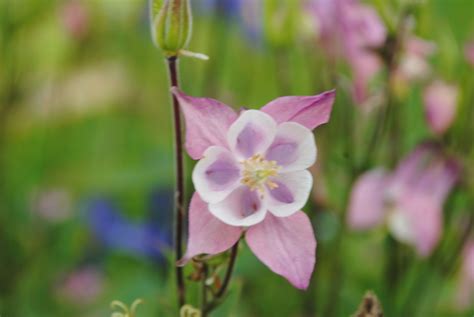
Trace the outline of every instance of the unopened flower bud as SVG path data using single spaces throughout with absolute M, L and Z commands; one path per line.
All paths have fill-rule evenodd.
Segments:
M 163 50 L 166 56 L 177 56 L 179 52 L 187 46 L 191 37 L 192 29 L 192 17 L 190 4 L 190 0 L 150 0 L 151 8 L 151 18 L 150 16 L 152 39 L 155 45 Z

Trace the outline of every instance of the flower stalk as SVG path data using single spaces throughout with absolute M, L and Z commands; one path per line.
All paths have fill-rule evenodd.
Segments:
M 184 170 L 183 161 L 182 138 L 182 131 L 179 104 L 177 99 L 172 93 L 171 95 L 173 102 L 173 109 L 175 157 L 176 178 L 175 181 L 176 186 L 175 193 L 175 235 L 174 239 L 175 255 L 175 260 L 177 261 L 182 258 L 183 252 L 182 239 L 183 235 L 184 215 Z M 185 287 L 183 267 L 179 266 L 176 266 L 176 280 L 177 286 L 179 307 L 182 307 L 185 303 Z M 167 62 L 169 73 L 171 87 L 179 87 L 178 72 L 178 56 L 172 56 L 167 58 Z

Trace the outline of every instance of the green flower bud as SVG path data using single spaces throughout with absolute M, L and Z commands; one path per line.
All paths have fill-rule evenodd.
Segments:
M 192 17 L 190 4 L 190 0 L 150 0 L 151 8 L 150 10 L 151 14 L 150 20 L 151 26 L 152 39 L 155 45 L 163 50 L 166 56 L 177 56 L 179 52 L 187 46 L 191 37 L 192 29 Z

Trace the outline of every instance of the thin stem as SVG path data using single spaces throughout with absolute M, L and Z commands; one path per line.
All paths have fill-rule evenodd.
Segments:
M 236 243 L 232 248 L 229 262 L 228 266 L 227 271 L 220 289 L 217 291 L 216 296 L 218 298 L 222 297 L 225 293 L 228 287 L 233 271 L 238 251 L 239 239 Z
M 177 98 L 171 93 L 173 104 L 174 131 L 175 141 L 176 178 L 175 205 L 175 257 L 176 261 L 182 258 L 182 244 L 183 230 L 184 208 L 184 175 L 183 162 L 182 139 L 182 133 L 180 113 L 179 104 Z M 176 277 L 179 308 L 185 304 L 185 290 L 184 273 L 182 267 L 176 266 Z M 171 87 L 178 87 L 177 56 L 167 58 Z
M 370 139 L 368 147 L 364 158 L 360 167 L 360 170 L 364 170 L 368 167 L 370 158 L 375 153 L 379 143 L 382 139 L 387 125 L 390 114 L 394 107 L 393 103 L 392 86 L 393 75 L 398 66 L 399 56 L 402 49 L 403 41 L 405 40 L 406 30 L 408 26 L 408 19 L 411 13 L 410 10 L 404 10 L 400 17 L 395 35 L 388 37 L 381 52 L 387 71 L 387 81 L 385 89 L 385 94 L 387 99 L 384 109 L 380 109 L 374 130 Z
M 207 287 L 206 283 L 208 278 L 208 267 L 207 263 L 204 262 L 203 264 L 202 273 L 202 290 L 201 307 L 202 317 L 207 317 L 208 315 L 206 309 L 208 299 L 207 296 Z
M 439 247 L 430 259 L 425 265 L 438 270 L 439 274 L 443 276 L 447 279 L 456 270 L 456 265 L 461 257 L 464 248 L 474 229 L 474 215 L 469 215 L 469 217 L 462 232 L 454 239 L 455 243 L 448 250 L 454 250 L 454 252 L 448 254 L 440 252 L 441 248 Z M 421 303 L 426 296 L 427 291 L 432 289 L 431 285 L 437 282 L 433 278 L 430 270 L 425 269 L 421 273 L 417 275 L 412 287 L 401 306 L 400 311 L 401 315 L 406 316 L 407 313 L 412 313 L 420 311 L 421 305 L 414 305 L 414 301 Z M 441 295 L 443 288 L 437 286 L 434 292 L 435 299 Z
M 218 291 L 216 292 L 212 301 L 208 304 L 204 310 L 207 313 L 213 310 L 226 292 L 227 289 L 230 283 L 234 267 L 238 252 L 238 248 L 240 240 L 235 243 L 235 244 L 232 248 L 229 262 L 225 276 L 222 284 Z
M 387 103 L 383 109 L 379 109 L 379 113 L 375 123 L 376 125 L 371 136 L 368 147 L 365 154 L 365 157 L 359 171 L 360 172 L 368 167 L 371 155 L 374 155 L 376 148 L 382 137 L 383 132 L 388 116 L 390 110 L 391 96 L 387 93 Z M 387 87 L 387 91 L 390 89 Z

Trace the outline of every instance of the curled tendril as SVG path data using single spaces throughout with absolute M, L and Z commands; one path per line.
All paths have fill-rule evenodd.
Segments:
M 136 317 L 136 310 L 138 305 L 143 303 L 143 299 L 136 299 L 132 304 L 130 308 L 125 304 L 121 301 L 115 300 L 111 302 L 110 307 L 114 310 L 121 310 L 112 313 L 111 317 Z
M 180 312 L 180 317 L 201 317 L 201 311 L 198 309 L 197 309 L 190 305 L 185 305 L 181 307 Z

